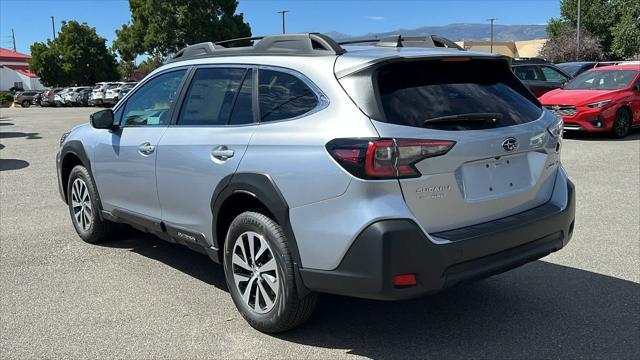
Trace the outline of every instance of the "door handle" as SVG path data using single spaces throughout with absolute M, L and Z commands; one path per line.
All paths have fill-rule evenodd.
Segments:
M 153 153 L 155 149 L 155 146 L 151 145 L 149 142 L 145 142 L 141 144 L 138 147 L 139 152 L 143 155 L 149 155 Z
M 234 156 L 234 151 L 230 149 L 226 146 L 224 145 L 220 145 L 213 149 L 211 152 L 212 157 L 213 157 L 219 160 L 224 161 Z

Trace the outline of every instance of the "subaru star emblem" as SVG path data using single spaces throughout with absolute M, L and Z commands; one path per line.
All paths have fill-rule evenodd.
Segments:
M 511 152 L 517 150 L 519 146 L 518 142 L 515 138 L 511 137 L 509 138 L 508 138 L 502 142 L 502 146 L 505 151 Z

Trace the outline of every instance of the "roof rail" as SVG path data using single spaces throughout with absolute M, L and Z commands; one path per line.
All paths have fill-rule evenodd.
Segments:
M 465 50 L 450 39 L 435 35 L 415 36 L 404 36 L 397 34 L 399 35 L 392 35 L 381 38 L 368 38 L 342 41 L 337 44 L 342 45 L 360 44 L 369 43 L 375 43 L 374 46 L 383 47 L 407 47 L 430 48 L 442 47 L 445 48 L 454 48 L 458 50 Z
M 331 38 L 323 34 L 317 33 L 304 33 L 300 34 L 288 34 L 254 37 L 249 37 L 226 40 L 214 43 L 208 42 L 192 45 L 181 50 L 168 62 L 174 62 L 200 58 L 223 56 L 279 55 L 300 56 L 309 56 L 340 55 L 346 52 L 340 45 Z M 261 40 L 252 46 L 226 48 L 221 44 L 227 44 L 245 40 Z

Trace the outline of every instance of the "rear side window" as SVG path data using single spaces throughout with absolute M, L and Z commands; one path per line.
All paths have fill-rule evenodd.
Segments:
M 238 93 L 247 70 L 243 68 L 202 68 L 198 69 L 190 85 L 183 104 L 178 121 L 178 125 L 207 125 L 212 126 L 227 125 L 234 102 Z
M 419 61 L 392 63 L 381 67 L 377 74 L 377 87 L 382 108 L 387 122 L 402 125 L 450 130 L 467 130 L 479 128 L 508 126 L 533 121 L 541 116 L 542 109 L 529 98 L 531 96 L 515 78 L 506 65 L 499 61 L 472 60 L 455 62 L 435 61 Z M 493 122 L 490 126 L 483 122 L 487 118 Z
M 302 80 L 290 74 L 278 71 L 268 70 L 259 70 L 259 96 L 260 118 L 262 122 L 266 122 L 294 118 L 304 114 L 314 109 L 318 104 L 318 97 Z
M 537 66 L 518 66 L 514 68 L 514 72 L 517 77 L 521 80 L 526 81 L 544 81 L 542 74 L 538 71 Z

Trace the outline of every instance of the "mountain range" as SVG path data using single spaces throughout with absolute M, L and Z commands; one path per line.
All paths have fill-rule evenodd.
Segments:
M 471 40 L 490 40 L 490 26 L 487 24 L 479 24 L 461 23 L 441 26 L 425 26 L 412 29 L 399 29 L 387 32 L 375 33 L 370 33 L 359 35 L 353 35 L 333 31 L 326 34 L 337 40 L 346 40 L 352 38 L 361 38 L 382 37 L 395 34 L 401 34 L 405 36 L 432 35 L 439 35 L 454 41 Z M 547 37 L 546 29 L 546 25 L 502 25 L 494 24 L 494 40 L 499 41 L 514 41 L 538 39 Z

